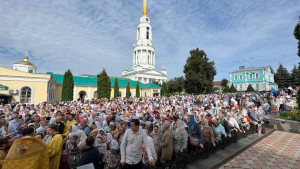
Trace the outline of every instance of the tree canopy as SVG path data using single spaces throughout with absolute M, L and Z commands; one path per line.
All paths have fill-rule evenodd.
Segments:
M 187 93 L 192 93 L 196 94 L 207 93 L 213 92 L 213 81 L 214 77 L 216 74 L 216 70 L 214 66 L 214 62 L 209 60 L 206 54 L 203 50 L 199 50 L 198 48 L 190 51 L 190 55 L 187 59 L 186 63 L 184 67 L 185 80 L 184 87 Z
M 64 75 L 62 89 L 61 97 L 62 101 L 71 101 L 73 100 L 73 96 L 74 82 L 72 72 L 68 69 L 65 73 Z
M 111 93 L 111 83 L 108 75 L 107 74 L 105 69 L 103 69 L 101 73 L 97 75 L 98 80 L 97 83 L 97 92 L 98 98 L 105 98 L 110 99 Z

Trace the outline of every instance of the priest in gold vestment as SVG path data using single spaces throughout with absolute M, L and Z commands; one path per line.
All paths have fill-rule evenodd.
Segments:
M 48 145 L 49 149 L 50 163 L 50 169 L 57 169 L 59 168 L 62 151 L 63 142 L 63 138 L 61 134 L 57 134 L 59 129 L 58 125 L 54 124 L 49 127 L 49 134 L 53 135 L 52 136 L 52 138 Z
M 20 139 L 16 139 L 10 149 L 7 155 L 3 164 L 2 169 L 49 169 L 49 157 L 48 146 L 44 142 L 37 138 L 32 137 L 34 132 L 33 128 L 28 127 L 23 130 L 22 133 L 24 137 Z

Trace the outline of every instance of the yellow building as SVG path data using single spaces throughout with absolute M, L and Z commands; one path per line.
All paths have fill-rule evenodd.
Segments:
M 48 72 L 44 74 L 40 74 L 36 73 L 36 66 L 27 60 L 30 59 L 26 53 L 24 60 L 13 64 L 13 69 L 5 68 L 0 66 L 0 103 L 18 102 L 25 103 L 38 104 L 44 102 L 50 102 L 61 101 L 61 97 L 63 80 L 64 75 Z M 74 83 L 74 89 L 73 98 L 74 100 L 80 98 L 86 100 L 90 100 L 97 97 L 97 75 L 73 75 Z M 160 95 L 160 90 L 162 89 L 158 85 L 151 83 L 146 84 L 139 82 L 141 97 L 150 96 L 156 96 Z M 118 78 L 120 96 L 125 98 L 126 92 L 126 88 L 128 81 L 130 84 L 131 90 L 131 96 L 135 97 L 136 90 L 136 86 L 137 82 L 129 79 L 123 78 Z M 115 78 L 109 77 L 112 85 L 111 96 L 113 97 L 114 90 L 113 90 Z

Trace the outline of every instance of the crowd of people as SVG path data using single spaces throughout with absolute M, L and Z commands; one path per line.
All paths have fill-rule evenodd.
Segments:
M 0 167 L 7 169 L 19 167 L 56 169 L 61 168 L 66 169 L 74 167 L 70 162 L 74 156 L 72 152 L 75 148 L 80 150 L 79 158 L 75 165 L 80 166 L 91 164 L 96 168 L 110 169 L 115 168 L 146 168 L 150 166 L 165 166 L 170 160 L 178 158 L 185 152 L 191 154 L 198 150 L 202 150 L 205 159 L 208 155 L 208 151 L 218 148 L 222 148 L 224 141 L 247 133 L 252 125 L 258 133 L 263 133 L 262 127 L 264 116 L 277 115 L 281 111 L 296 108 L 295 95 L 288 93 L 283 93 L 275 97 L 271 92 L 265 93 L 241 93 L 194 95 L 177 95 L 169 97 L 155 97 L 103 99 L 54 103 L 28 104 L 15 103 L 0 105 Z

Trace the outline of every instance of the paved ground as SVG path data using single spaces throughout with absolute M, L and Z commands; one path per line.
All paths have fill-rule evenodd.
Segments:
M 226 164 L 219 169 L 238 168 L 254 168 L 269 169 L 267 168 L 276 169 L 288 169 L 292 168 L 299 169 L 300 167 L 300 134 L 289 133 L 289 132 L 276 131 L 261 141 L 242 153 Z
M 192 163 L 187 166 L 188 169 L 208 169 L 213 167 L 221 162 L 225 159 L 236 153 L 247 146 L 254 142 L 260 138 L 264 136 L 264 135 L 259 136 L 257 133 L 256 134 L 252 134 L 247 136 L 249 137 L 240 139 L 237 143 L 234 143 L 230 145 L 223 150 L 219 150 L 215 153 L 210 155 L 208 159 L 202 160 L 201 159 L 196 161 Z M 266 128 L 266 131 L 268 134 L 271 130 L 272 129 Z

